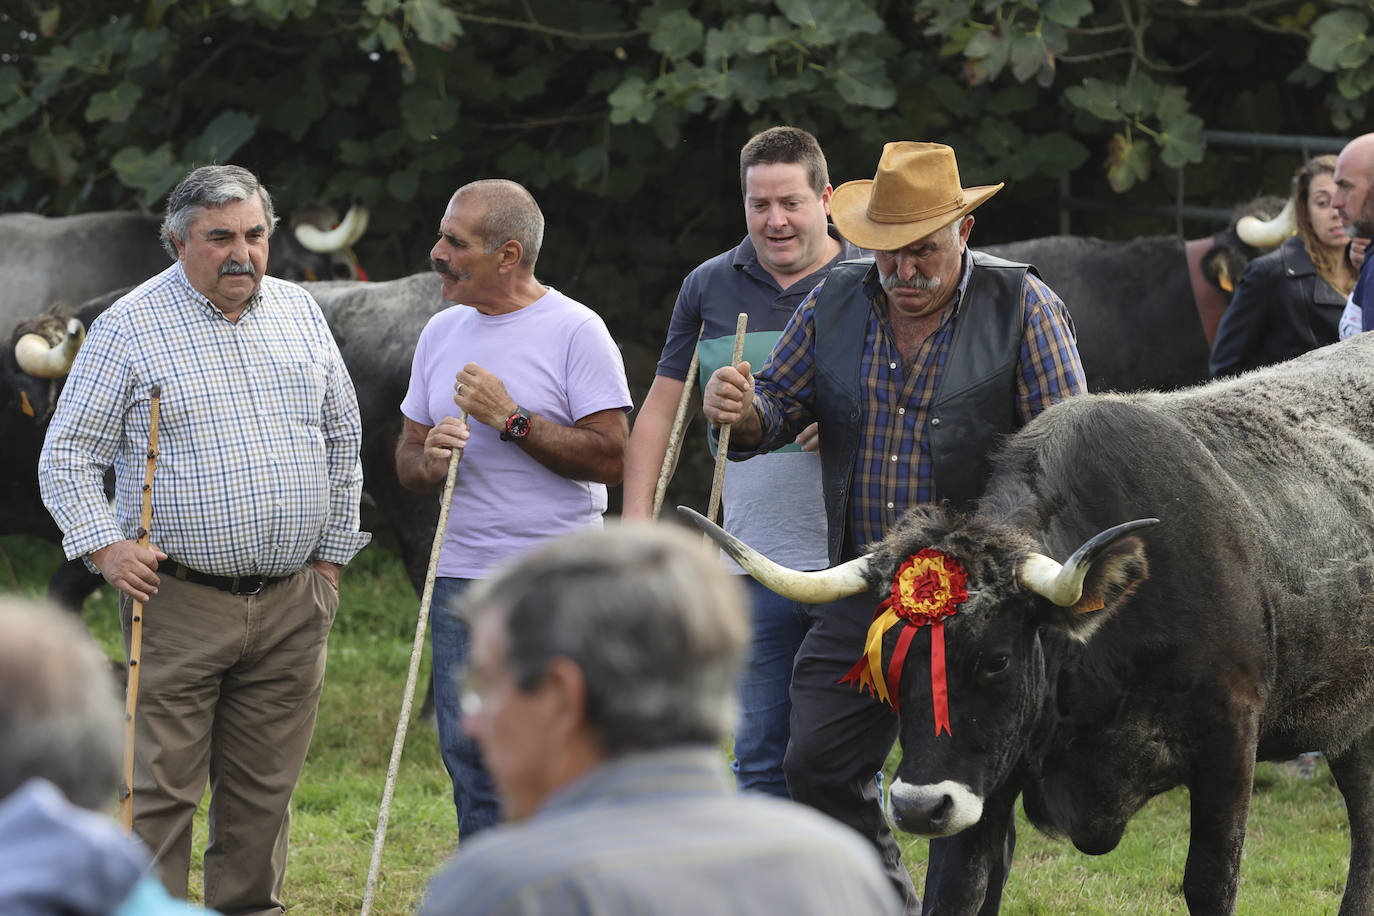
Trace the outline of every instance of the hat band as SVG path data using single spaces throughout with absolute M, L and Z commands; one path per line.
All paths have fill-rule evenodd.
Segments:
M 918 211 L 884 212 L 875 207 L 876 193 L 872 194 L 866 212 L 869 219 L 875 222 L 887 224 L 905 224 L 919 221 L 959 210 L 965 201 L 962 189 L 958 195 L 938 205 Z

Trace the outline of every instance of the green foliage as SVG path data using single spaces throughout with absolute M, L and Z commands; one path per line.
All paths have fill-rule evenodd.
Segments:
M 1277 0 L 1241 5 L 1221 0 L 592 0 L 256 0 L 44 1 L 0 16 L 0 208 L 59 213 L 130 207 L 156 211 L 170 186 L 193 165 L 231 159 L 265 175 L 286 214 L 307 201 L 362 202 L 374 213 L 360 256 L 375 278 L 418 268 L 447 194 L 468 179 L 504 173 L 529 185 L 551 214 L 548 262 L 573 294 L 579 283 L 608 283 L 600 268 L 633 244 L 645 270 L 632 277 L 622 270 L 608 319 L 620 333 L 663 322 L 643 305 L 662 302 L 685 270 L 738 234 L 738 208 L 729 179 L 734 151 L 755 130 L 781 121 L 812 129 L 823 141 L 838 180 L 869 175 L 882 141 L 903 138 L 943 140 L 957 147 L 962 173 L 973 182 L 1012 181 L 992 210 L 1009 236 L 1033 233 L 1046 179 L 1071 179 L 1084 191 L 1166 196 L 1163 171 L 1204 161 L 1203 127 L 1319 134 L 1359 129 L 1374 87 L 1374 16 L 1365 0 Z
M 1311 23 L 1312 40 L 1307 61 L 1316 69 L 1333 75 L 1336 98 L 1332 98 L 1332 120 L 1340 129 L 1346 129 L 1366 111 L 1364 100 L 1374 88 L 1374 33 L 1374 14 L 1365 3 L 1345 0 L 1352 8 L 1336 9 L 1321 16 Z
M 1061 70 L 1085 74 L 1062 90 L 1064 99 L 1094 120 L 1111 126 L 1104 162 L 1111 187 L 1122 192 L 1149 178 L 1154 159 L 1171 168 L 1203 161 L 1203 125 L 1227 114 L 1224 97 L 1216 110 L 1200 114 L 1189 90 L 1210 85 L 1217 42 L 1234 42 L 1236 50 L 1249 56 L 1251 66 L 1233 68 L 1230 76 L 1218 74 L 1224 84 L 1239 89 L 1244 82 L 1301 79 L 1306 66 L 1294 60 L 1286 74 L 1276 64 L 1307 43 L 1307 64 L 1332 76 L 1305 82 L 1324 86 L 1331 119 L 1308 130 L 1347 129 L 1367 114 L 1363 98 L 1374 86 L 1374 40 L 1369 35 L 1369 14 L 1365 0 L 1301 0 L 1241 6 L 1197 0 L 1161 5 L 1139 0 L 1119 3 L 1088 0 L 984 0 L 976 6 L 964 0 L 917 0 L 916 18 L 926 20 L 925 34 L 943 38 L 942 55 L 964 57 L 969 82 L 976 84 L 1010 77 L 1047 88 L 1065 84 Z M 1288 44 L 1277 57 L 1260 52 L 1256 38 L 1275 35 L 1273 42 Z

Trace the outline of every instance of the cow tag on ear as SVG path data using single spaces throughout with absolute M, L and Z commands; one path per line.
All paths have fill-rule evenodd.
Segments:
M 1148 568 L 1142 540 L 1134 537 L 1127 537 L 1113 544 L 1093 562 L 1084 580 L 1082 594 L 1078 602 L 1063 610 L 1067 612 L 1058 620 L 1071 638 L 1082 643 L 1088 642 L 1096 631 L 1120 608 L 1146 578 Z
M 1099 592 L 1092 592 L 1086 592 L 1079 601 L 1071 609 L 1072 614 L 1081 614 L 1088 613 L 1102 609 L 1106 605 Z
M 1137 537 L 1127 537 L 1111 545 L 1092 565 L 1085 579 L 1082 597 L 1070 610 L 1076 616 L 1106 609 L 1114 610 L 1124 602 L 1148 576 L 1148 567 L 1143 542 Z

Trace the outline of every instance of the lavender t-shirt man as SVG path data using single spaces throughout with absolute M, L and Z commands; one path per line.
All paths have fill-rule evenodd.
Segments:
M 476 363 L 500 378 L 512 399 L 531 412 L 567 427 L 597 411 L 618 408 L 628 411 L 632 405 L 621 354 L 599 315 L 550 287 L 543 297 L 515 312 L 490 317 L 461 304 L 435 314 L 421 334 L 415 350 L 409 388 L 400 408 L 406 417 L 427 427 L 459 412 L 453 399 L 455 374 L 469 363 Z M 484 578 L 495 565 L 529 550 L 555 534 L 600 523 L 607 504 L 606 485 L 561 477 L 526 454 L 516 442 L 502 441 L 497 430 L 472 421 L 470 438 L 459 465 L 437 576 L 468 579 Z

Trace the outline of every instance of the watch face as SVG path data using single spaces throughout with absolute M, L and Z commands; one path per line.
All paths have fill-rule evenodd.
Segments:
M 529 430 L 530 422 L 528 416 L 522 411 L 517 411 L 507 419 L 505 432 L 502 437 L 508 440 L 519 439 L 525 437 Z

